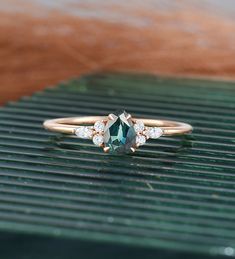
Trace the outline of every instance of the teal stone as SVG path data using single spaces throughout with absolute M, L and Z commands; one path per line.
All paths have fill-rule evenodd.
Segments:
M 112 115 L 113 119 L 108 119 L 104 131 L 104 146 L 110 148 L 109 152 L 125 153 L 130 152 L 131 148 L 135 146 L 136 142 L 136 132 L 135 132 L 133 123 L 131 118 L 128 118 L 128 114 L 124 111 L 120 111 L 113 114 Z

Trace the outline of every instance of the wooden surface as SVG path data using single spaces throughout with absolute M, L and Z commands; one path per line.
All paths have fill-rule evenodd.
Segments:
M 235 25 L 234 21 L 235 3 L 231 0 L 219 1 L 215 0 L 197 1 L 129 1 L 83 1 L 63 0 L 59 1 L 45 0 L 9 0 L 0 3 L 0 100 L 1 104 L 9 100 L 14 100 L 25 94 L 30 94 L 38 89 L 81 74 L 104 70 L 121 71 L 119 70 L 137 71 L 169 75 L 235 79 Z

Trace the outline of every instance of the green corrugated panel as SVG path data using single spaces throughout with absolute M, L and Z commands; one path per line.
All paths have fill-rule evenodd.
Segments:
M 202 252 L 206 254 L 220 254 L 235 255 L 235 180 L 235 84 L 224 82 L 212 82 L 197 80 L 165 79 L 147 76 L 103 74 L 84 77 L 79 80 L 74 80 L 24 98 L 18 102 L 8 104 L 0 110 L 0 230 L 33 233 L 90 240 L 109 241 L 120 244 L 167 249 L 194 252 Z M 104 153 L 90 142 L 45 131 L 42 127 L 42 122 L 48 118 L 87 115 L 105 115 L 119 108 L 124 108 L 135 117 L 158 118 L 183 121 L 192 124 L 194 128 L 193 134 L 183 137 L 163 137 L 158 140 L 150 141 L 133 155 L 113 155 Z

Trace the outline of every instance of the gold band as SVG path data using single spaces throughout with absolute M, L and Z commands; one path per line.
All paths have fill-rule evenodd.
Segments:
M 106 116 L 79 117 L 61 118 L 44 121 L 44 125 L 45 129 L 56 132 L 76 135 L 78 138 L 87 139 L 91 139 L 95 145 L 103 148 L 104 152 L 114 152 L 125 153 L 130 151 L 133 152 L 140 146 L 145 144 L 146 140 L 151 139 L 156 139 L 163 135 L 168 136 L 179 134 L 191 133 L 192 129 L 191 125 L 185 123 L 173 121 L 164 120 L 144 119 L 134 118 L 125 111 L 119 111 L 114 114 L 110 114 Z
M 55 132 L 70 134 L 75 134 L 75 132 L 78 126 L 85 126 L 94 125 L 95 122 L 102 120 L 107 120 L 108 116 L 93 116 L 89 117 L 79 117 L 61 118 L 49 120 L 45 121 L 43 125 L 45 129 Z M 168 136 L 190 133 L 192 130 L 192 126 L 186 123 L 179 122 L 175 121 L 163 120 L 148 119 L 136 118 L 131 118 L 134 122 L 139 120 L 143 122 L 146 126 L 151 127 L 158 127 L 162 129 L 163 133 L 163 135 Z

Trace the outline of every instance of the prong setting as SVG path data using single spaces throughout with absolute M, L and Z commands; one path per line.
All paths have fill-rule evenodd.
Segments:
M 108 117 L 110 120 L 115 120 L 115 117 L 117 117 L 113 114 L 109 114 Z
M 106 154 L 107 153 L 110 151 L 110 147 L 104 147 L 103 150 Z
M 131 114 L 128 114 L 126 118 L 128 120 L 132 118 Z
M 133 147 L 130 148 L 132 152 L 133 154 L 136 150 L 137 149 Z

